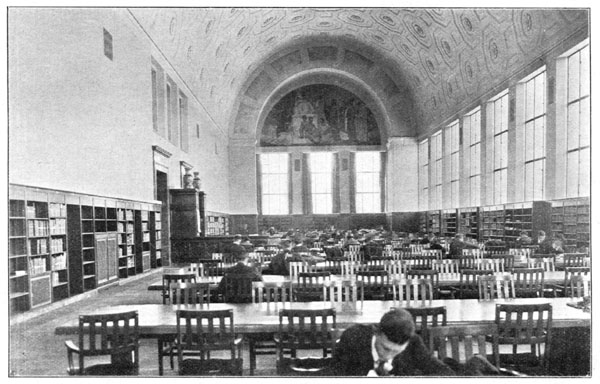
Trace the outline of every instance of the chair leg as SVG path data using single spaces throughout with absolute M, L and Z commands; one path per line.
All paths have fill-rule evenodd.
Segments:
M 256 359 L 255 342 L 254 340 L 251 336 L 249 339 L 249 349 L 250 369 L 250 375 L 254 375 L 254 371 L 256 367 Z
M 162 338 L 158 338 L 157 342 L 158 348 L 158 358 L 159 376 L 162 376 L 163 374 L 163 363 L 162 348 L 163 342 Z

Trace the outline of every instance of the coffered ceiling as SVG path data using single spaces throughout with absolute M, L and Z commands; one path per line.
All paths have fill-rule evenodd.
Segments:
M 368 46 L 368 62 L 359 78 L 374 77 L 373 64 L 388 75 L 382 88 L 397 90 L 405 100 L 393 105 L 403 105 L 401 114 L 411 114 L 406 119 L 413 127 L 412 134 L 418 134 L 428 130 L 499 86 L 509 77 L 573 35 L 588 27 L 588 11 L 561 9 L 524 9 L 362 8 L 131 8 L 130 12 L 188 84 L 214 120 L 232 135 L 242 131 L 233 127 L 240 108 L 260 109 L 265 97 L 247 93 L 257 75 L 267 64 L 271 82 L 277 83 L 295 75 L 271 63 L 278 54 L 300 44 L 311 46 L 311 41 L 328 41 L 334 48 L 337 41 L 354 44 L 353 52 Z M 312 68 L 321 66 L 335 68 L 342 59 L 335 51 L 330 60 L 316 61 Z M 273 92 L 277 84 L 263 87 L 265 93 Z M 310 55 L 300 53 L 300 60 L 311 61 Z M 256 102 L 246 102 L 250 95 Z

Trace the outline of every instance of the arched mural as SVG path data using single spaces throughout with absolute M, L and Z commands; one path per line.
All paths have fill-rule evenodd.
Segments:
M 337 86 L 321 84 L 315 84 L 299 88 L 285 95 L 272 109 L 267 116 L 261 131 L 260 146 L 322 145 L 349 145 L 353 144 L 370 145 L 380 145 L 380 133 L 374 116 L 365 103 L 352 93 Z

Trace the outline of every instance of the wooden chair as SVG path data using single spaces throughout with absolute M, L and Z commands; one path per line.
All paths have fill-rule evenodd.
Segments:
M 331 280 L 331 274 L 328 272 L 306 272 L 298 274 L 298 283 L 294 292 L 295 300 L 304 302 L 313 301 L 323 301 L 323 287 L 325 282 Z
M 407 279 L 429 279 L 431 282 L 433 290 L 433 298 L 438 299 L 440 295 L 439 292 L 439 276 L 438 272 L 434 269 L 409 269 L 405 275 Z
M 495 320 L 498 328 L 499 344 L 512 346 L 512 353 L 500 354 L 500 363 L 502 367 L 508 368 L 531 375 L 547 375 L 547 366 L 545 356 L 549 356 L 549 352 L 551 344 L 552 314 L 552 306 L 548 303 L 541 304 L 497 304 Z M 519 351 L 519 346 L 526 345 L 530 347 L 528 352 Z
M 137 310 L 119 313 L 91 315 L 79 315 L 79 335 L 78 346 L 70 340 L 65 342 L 67 350 L 68 366 L 67 371 L 69 375 L 110 375 L 114 376 L 137 375 L 139 371 L 139 327 Z M 96 357 L 106 355 L 111 357 L 111 363 L 93 365 L 85 367 L 85 357 Z M 78 354 L 78 366 L 75 366 L 73 355 Z
M 505 272 L 504 262 L 503 258 L 487 258 L 483 259 L 480 259 L 478 265 L 477 264 L 477 269 L 486 270 L 490 270 L 494 273 L 501 273 Z
M 569 296 L 569 291 L 568 291 L 572 277 L 580 275 L 583 276 L 588 277 L 590 273 L 590 267 L 566 267 L 564 273 L 564 280 L 562 284 L 556 284 L 553 286 L 554 292 L 554 296 L 567 297 Z
M 349 261 L 360 264 L 363 261 L 361 255 L 359 251 L 345 251 L 344 254 L 344 258 L 345 258 Z
M 445 306 L 438 306 L 434 307 L 407 307 L 405 308 L 413 317 L 416 327 L 416 332 L 421 335 L 422 338 L 426 343 L 429 338 L 429 334 L 428 332 L 431 328 L 441 326 L 446 326 L 447 322 L 447 312 Z
M 460 280 L 460 272 L 459 268 L 460 264 L 458 259 L 445 259 L 443 260 L 435 260 L 432 264 L 433 269 L 437 271 L 439 276 L 440 280 Z
M 515 257 L 516 256 L 505 253 L 501 254 L 487 255 L 484 259 L 485 260 L 499 260 L 498 264 L 502 265 L 503 270 L 500 272 L 511 271 L 514 267 L 514 263 Z
M 575 267 L 590 267 L 590 259 L 587 253 L 565 253 L 563 256 L 564 264 L 564 268 Z
M 509 254 L 513 256 L 515 261 L 520 262 L 526 262 L 529 258 L 529 257 L 533 252 L 533 248 L 510 248 L 509 250 Z
M 394 302 L 399 301 L 402 307 L 406 307 L 420 304 L 422 305 L 431 304 L 433 299 L 433 288 L 430 279 L 398 279 L 393 282 L 392 289 L 392 298 Z
M 411 255 L 409 258 L 404 258 L 403 261 L 405 261 L 409 269 L 431 269 L 434 261 L 438 260 L 436 256 Z
M 359 294 L 359 289 L 355 280 L 339 280 L 337 281 L 329 281 L 323 284 L 323 301 L 333 304 L 350 305 L 355 306 L 358 300 Z
M 380 271 L 360 271 L 356 273 L 356 279 L 360 287 L 361 293 L 361 300 L 385 300 L 388 294 L 389 276 L 386 270 L 382 270 Z
M 223 301 L 227 303 L 248 303 L 252 302 L 252 285 L 254 278 L 246 275 L 226 274 L 223 278 L 224 284 Z
M 461 271 L 460 278 L 458 293 L 458 296 L 460 299 L 477 298 L 479 297 L 479 289 L 477 280 L 478 276 L 491 275 L 494 273 L 490 270 L 465 269 Z
M 325 309 L 309 309 L 305 310 L 291 309 L 280 309 L 279 314 L 279 328 L 275 339 L 277 347 L 277 375 L 314 376 L 327 376 L 331 375 L 330 365 L 337 335 L 336 320 L 336 311 L 332 308 Z M 298 356 L 312 350 L 322 350 L 322 357 L 304 356 Z
M 170 305 L 176 305 L 210 304 L 211 291 L 209 283 L 178 283 L 170 285 Z M 164 365 L 163 361 L 164 357 L 169 356 L 170 360 L 170 368 L 174 370 L 174 357 L 177 353 L 177 349 L 176 344 L 173 339 L 162 338 L 158 356 L 159 362 L 159 376 L 162 376 L 164 371 Z
M 171 284 L 170 299 L 172 305 L 201 304 L 210 304 L 210 285 L 207 283 L 180 283 L 176 284 Z
M 276 309 L 280 304 L 281 306 L 291 302 L 292 298 L 291 285 L 283 282 L 273 283 L 266 283 L 261 281 L 252 283 L 252 302 L 255 304 L 262 304 L 273 305 Z M 254 333 L 255 332 L 246 335 L 248 341 L 250 366 L 250 374 L 253 375 L 256 368 L 256 355 L 276 355 L 276 345 L 272 333 L 268 332 Z
M 237 375 L 241 376 L 243 361 L 241 356 L 242 338 L 236 338 L 233 316 L 233 310 L 177 310 L 177 338 L 178 366 L 180 375 L 208 376 L 217 375 Z M 229 358 L 210 358 L 209 354 L 214 351 L 229 351 Z
M 479 300 L 511 299 L 515 299 L 515 291 L 513 279 L 511 275 L 500 276 L 492 275 L 487 275 L 485 276 L 478 276 L 478 282 Z
M 386 265 L 385 269 L 390 277 L 390 278 L 394 279 L 395 278 L 400 278 L 404 277 L 406 272 L 408 269 L 408 267 L 405 261 L 399 260 L 392 260 Z
M 531 255 L 528 260 L 528 268 L 542 268 L 546 272 L 555 271 L 555 255 L 545 255 L 537 254 L 535 255 Z
M 456 368 L 452 366 L 458 376 L 471 376 L 475 375 L 492 376 L 522 376 L 514 371 L 506 370 L 500 367 L 498 336 L 498 329 L 496 325 L 482 324 L 476 324 L 467 326 L 457 325 L 443 326 L 433 327 L 428 330 L 429 337 L 426 341 L 434 356 L 443 361 L 448 362 L 448 358 L 459 365 Z M 492 365 L 489 368 L 485 362 L 474 367 L 472 363 L 477 355 Z M 482 372 L 481 365 L 486 368 Z
M 187 271 L 196 275 L 196 280 L 197 280 L 205 276 L 203 265 L 204 264 L 198 263 L 191 263 L 189 267 L 187 267 Z
M 421 251 L 421 255 L 424 256 L 435 256 L 436 261 L 437 260 L 441 260 L 442 258 L 442 250 L 436 249 L 425 249 Z
M 163 304 L 167 304 L 170 303 L 170 296 L 171 288 L 170 288 L 173 284 L 186 283 L 196 283 L 196 273 L 181 273 L 175 274 L 167 273 L 163 273 L 162 278 L 162 292 Z
M 293 261 L 289 263 L 290 276 L 290 280 L 297 280 L 299 273 L 315 272 L 315 271 L 314 267 L 303 261 Z
M 462 256 L 467 256 L 473 257 L 477 259 L 482 259 L 485 253 L 485 252 L 480 249 L 470 248 L 468 249 L 462 249 Z
M 579 275 L 573 275 L 569 281 L 568 291 L 568 296 L 572 298 L 580 298 L 589 297 L 591 294 L 591 282 L 589 276 Z
M 516 297 L 543 297 L 544 281 L 544 270 L 540 268 L 514 268 L 512 273 L 514 278 L 515 292 Z

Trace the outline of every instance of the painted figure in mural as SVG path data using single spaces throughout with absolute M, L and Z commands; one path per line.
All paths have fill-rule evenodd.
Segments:
M 313 116 L 309 116 L 308 118 L 308 122 L 306 126 L 306 128 L 305 137 L 309 139 L 312 143 L 316 144 L 321 142 L 321 135 L 319 131 L 315 125 L 314 122 Z
M 309 126 L 308 120 L 306 115 L 302 115 L 302 120 L 300 126 L 299 134 L 299 138 L 305 138 L 309 129 L 308 124 Z
M 354 123 L 356 135 L 356 140 L 360 143 L 366 143 L 368 140 L 368 135 L 367 116 L 368 112 L 367 108 L 363 102 L 356 100 L 354 104 L 355 108 L 355 116 Z

